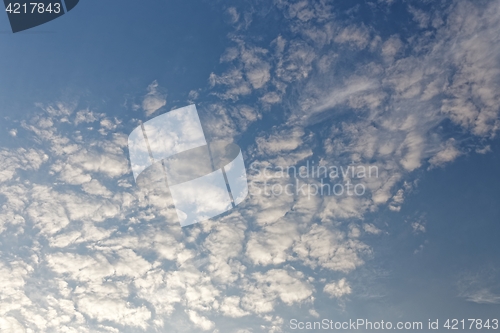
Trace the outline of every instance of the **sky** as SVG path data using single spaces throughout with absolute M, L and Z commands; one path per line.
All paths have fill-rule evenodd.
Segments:
M 439 321 L 440 329 L 447 319 L 499 319 L 500 301 L 500 224 L 500 139 L 500 1 L 445 0 L 427 1 L 395 0 L 351 1 L 301 0 L 182 1 L 178 0 L 130 1 L 81 1 L 71 12 L 40 26 L 13 35 L 6 15 L 0 15 L 0 330 L 8 332 L 269 332 L 324 331 L 298 329 L 297 323 L 358 320 L 423 323 L 422 332 L 429 332 L 428 321 Z M 250 192 L 244 201 L 222 215 L 181 228 L 168 187 L 136 184 L 128 151 L 128 136 L 142 123 L 169 112 L 195 103 L 206 139 L 211 145 L 236 143 L 242 150 Z M 313 170 L 303 177 L 292 170 Z M 329 174 L 313 173 L 321 165 Z M 326 194 L 332 188 L 345 190 Z

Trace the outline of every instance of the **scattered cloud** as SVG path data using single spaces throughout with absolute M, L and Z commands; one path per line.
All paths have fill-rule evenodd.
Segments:
M 60 330 L 86 332 L 114 332 L 125 326 L 143 330 L 169 330 L 173 324 L 167 318 L 182 318 L 189 330 L 213 331 L 221 320 L 241 320 L 248 317 L 269 330 L 278 332 L 284 321 L 275 309 L 313 303 L 317 293 L 316 274 L 350 274 L 369 260 L 373 252 L 363 236 L 385 233 L 365 218 L 384 204 L 396 213 L 404 203 L 414 172 L 423 166 L 436 167 L 453 161 L 465 152 L 458 137 L 443 136 L 441 125 L 449 120 L 463 132 L 483 141 L 496 135 L 499 127 L 498 47 L 500 4 L 491 2 L 484 9 L 469 1 L 457 2 L 446 14 L 428 14 L 409 6 L 409 11 L 421 30 L 409 38 L 396 34 L 381 38 L 375 28 L 341 21 L 326 2 L 276 1 L 283 25 L 265 38 L 246 38 L 237 32 L 250 27 L 251 13 L 233 6 L 226 11 L 236 33 L 229 34 L 231 44 L 220 57 L 221 70 L 213 70 L 208 79 L 214 102 L 199 107 L 206 119 L 206 130 L 216 140 L 253 139 L 244 152 L 247 162 L 256 162 L 257 170 L 278 165 L 296 166 L 310 156 L 326 164 L 377 165 L 379 172 L 377 178 L 362 180 L 368 192 L 360 197 L 339 196 L 306 198 L 294 196 L 251 195 L 241 206 L 223 217 L 182 230 L 178 227 L 174 208 L 164 187 L 141 188 L 134 185 L 126 151 L 126 121 L 68 103 L 38 104 L 42 111 L 20 125 L 32 137 L 34 148 L 0 148 L 0 191 L 1 197 L 0 234 L 27 253 L 22 260 L 4 246 L 0 263 L 0 328 L 10 332 Z M 459 295 L 472 303 L 499 304 L 497 284 L 474 277 L 460 280 Z M 154 80 L 140 105 L 148 117 L 167 104 L 165 91 Z M 322 291 L 336 300 L 356 292 L 345 277 L 325 284 Z M 287 186 L 289 180 L 249 170 L 249 181 L 261 190 L 264 181 Z M 275 117 L 280 120 L 262 132 L 254 132 L 251 125 Z M 415 233 L 425 232 L 425 222 L 418 220 L 409 224 Z M 199 100 L 202 90 L 189 91 L 188 101 Z M 486 154 L 491 148 L 483 145 L 475 150 Z M 355 56 L 357 60 L 347 71 L 345 64 Z M 10 130 L 11 137 L 19 137 L 18 130 Z M 309 309 L 310 316 L 319 317 L 317 311 Z M 62 124 L 74 124 L 69 131 Z M 305 178 L 301 184 L 316 182 Z
M 166 105 L 166 94 L 160 92 L 159 86 L 157 81 L 155 79 L 148 87 L 148 92 L 144 98 L 142 103 L 142 107 L 145 112 L 146 116 L 150 116 L 159 109 Z
M 369 34 L 367 29 L 363 26 L 348 26 L 340 31 L 335 38 L 335 42 L 342 44 L 345 43 L 352 45 L 360 49 L 362 49 L 366 47 L 369 41 Z
M 462 154 L 456 146 L 455 140 L 453 139 L 449 139 L 451 140 L 448 140 L 443 148 L 429 160 L 431 167 L 437 166 L 441 166 L 456 159 L 458 156 L 462 155 Z
M 339 298 L 345 295 L 351 294 L 352 291 L 350 286 L 348 282 L 347 282 L 345 278 L 340 279 L 340 280 L 326 284 L 323 291 L 328 294 L 329 294 L 330 297 Z

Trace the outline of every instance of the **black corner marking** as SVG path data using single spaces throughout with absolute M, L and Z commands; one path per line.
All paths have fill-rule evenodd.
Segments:
M 23 31 L 43 24 L 53 20 L 65 14 L 65 8 L 68 11 L 72 10 L 79 2 L 79 0 L 66 0 L 62 3 L 63 0 L 4 0 L 5 9 L 8 16 L 13 33 Z
M 65 4 L 66 4 L 66 8 L 68 12 L 74 8 L 79 2 L 79 0 L 64 0 Z

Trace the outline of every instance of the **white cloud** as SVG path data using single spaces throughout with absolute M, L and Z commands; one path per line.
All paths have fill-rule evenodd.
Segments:
M 136 308 L 132 307 L 122 300 L 113 299 L 109 297 L 100 297 L 89 295 L 85 295 L 77 301 L 79 310 L 88 315 L 90 318 L 95 319 L 100 322 L 109 321 L 128 326 L 137 327 L 144 329 L 148 326 L 147 322 L 151 317 L 151 312 L 144 306 Z
M 74 185 L 78 185 L 83 184 L 88 182 L 92 179 L 91 175 L 85 173 L 81 168 L 68 164 L 64 165 L 60 164 L 52 166 L 52 170 L 60 173 L 59 179 L 65 183 Z
M 414 221 L 416 222 L 412 222 L 411 225 L 412 228 L 414 233 L 424 233 L 426 230 L 424 221 Z
M 476 153 L 481 154 L 485 154 L 491 152 L 492 150 L 490 145 L 487 145 L 483 147 L 479 147 L 475 149 Z
M 315 224 L 310 229 L 308 233 L 301 236 L 299 241 L 297 241 L 293 248 L 294 251 L 303 262 L 313 268 L 320 266 L 331 270 L 343 272 L 349 272 L 353 270 L 364 263 L 363 257 L 371 253 L 371 249 L 365 244 L 355 239 L 349 239 L 343 232 L 336 230 L 330 230 L 322 226 Z
M 20 148 L 16 150 L 10 150 L 0 149 L 0 161 L 2 168 L 0 171 L 0 183 L 5 182 L 12 179 L 15 175 L 17 169 L 35 171 L 39 169 L 43 163 L 45 163 L 48 159 L 48 155 L 40 150 Z
M 464 295 L 467 300 L 468 301 L 480 304 L 500 304 L 500 294 L 496 294 L 491 291 L 492 290 L 486 289 L 481 289 Z
M 194 104 L 194 103 L 199 97 L 199 92 L 195 90 L 191 90 L 188 95 L 188 100 L 189 104 Z
M 77 125 L 81 123 L 91 123 L 96 121 L 101 118 L 104 114 L 97 114 L 87 109 L 85 110 L 81 110 L 77 112 L 74 120 L 74 124 Z
M 320 316 L 320 314 L 314 309 L 310 309 L 309 312 L 310 315 L 316 318 L 319 318 Z
M 240 95 L 241 96 L 250 94 L 252 90 L 250 85 L 245 79 L 241 69 L 232 69 L 219 76 L 213 73 L 210 76 L 209 81 L 212 87 L 216 85 L 223 85 L 227 86 L 226 92 L 222 94 L 216 93 L 219 96 L 224 99 L 230 99 L 234 101 L 238 100 Z
M 350 286 L 348 282 L 347 282 L 345 278 L 340 279 L 340 280 L 326 284 L 323 290 L 325 292 L 331 296 L 332 297 L 339 298 L 345 295 L 351 294 L 352 291 Z
M 122 151 L 120 155 L 108 154 L 102 154 L 97 151 L 93 151 L 82 149 L 77 153 L 69 156 L 68 161 L 72 166 L 78 166 L 84 170 L 103 174 L 109 177 L 118 177 L 130 172 L 129 164 Z
M 92 179 L 91 181 L 82 185 L 82 187 L 83 191 L 89 194 L 94 195 L 106 197 L 111 197 L 112 193 L 96 179 Z
M 240 297 L 236 296 L 231 296 L 224 299 L 221 306 L 221 310 L 224 315 L 235 318 L 239 318 L 251 314 L 248 312 L 243 310 L 240 305 Z
M 396 56 L 403 46 L 403 45 L 401 41 L 398 36 L 391 36 L 388 40 L 383 43 L 382 48 L 382 54 L 383 56 L 388 58 L 392 58 Z
M 146 116 L 149 116 L 159 109 L 166 105 L 166 94 L 161 93 L 158 88 L 159 86 L 155 79 L 148 87 L 148 92 L 144 98 L 142 103 L 142 107 L 145 112 Z
M 441 137 L 438 127 L 445 118 L 462 127 L 465 133 L 487 138 L 494 136 L 498 129 L 498 49 L 499 5 L 493 2 L 483 9 L 471 2 L 457 3 L 440 22 L 437 12 L 426 18 L 416 12 L 415 19 L 429 31 L 406 38 L 394 35 L 383 41 L 374 27 L 343 25 L 325 2 L 275 2 L 288 21 L 278 32 L 288 37 L 250 38 L 230 33 L 233 45 L 219 58 L 226 71 L 210 74 L 211 93 L 222 100 L 205 106 L 208 129 L 217 140 L 245 140 L 251 124 L 274 117 L 269 111 L 279 110 L 284 122 L 258 135 L 254 146 L 243 153 L 263 165 L 295 165 L 311 155 L 325 163 L 373 163 L 379 167 L 380 177 L 362 180 L 368 191 L 365 197 L 299 197 L 252 195 L 230 215 L 180 231 L 174 220 L 175 211 L 162 188 L 140 189 L 130 183 L 130 171 L 126 153 L 126 133 L 108 133 L 122 130 L 122 120 L 74 107 L 61 103 L 42 107 L 45 113 L 20 124 L 46 149 L 0 149 L 0 190 L 3 196 L 0 231 L 6 237 L 19 237 L 35 227 L 30 257 L 0 263 L 0 328 L 10 331 L 117 331 L 123 325 L 146 330 L 165 327 L 174 314 L 201 330 L 214 330 L 221 315 L 228 321 L 245 317 L 270 331 L 280 332 L 284 322 L 278 312 L 278 304 L 293 307 L 313 300 L 316 294 L 310 277 L 289 265 L 306 266 L 314 272 L 324 269 L 349 274 L 369 259 L 372 249 L 363 242 L 364 233 L 379 234 L 383 232 L 366 220 L 366 212 L 373 212 L 382 204 L 397 212 L 404 202 L 407 187 L 400 184 L 427 161 L 432 166 L 452 162 L 463 150 L 460 142 Z M 468 283 L 459 295 L 475 303 L 498 304 L 497 284 Z M 148 116 L 166 105 L 166 97 L 155 80 L 149 87 L 142 106 Z M 65 134 L 62 124 L 74 115 L 74 124 L 92 124 L 103 135 L 99 140 L 78 132 Z M 337 299 L 353 292 L 346 278 L 328 283 L 322 291 Z M 252 15 L 236 7 L 227 11 L 239 32 Z M 41 298 L 26 294 L 34 280 L 48 285 Z M 361 49 L 364 53 L 349 71 L 339 66 Z M 251 169 L 249 179 L 259 187 L 266 178 Z M 425 232 L 425 225 L 421 220 L 408 224 L 416 232 Z M 203 89 L 189 92 L 189 100 L 199 99 Z M 285 185 L 288 180 L 269 177 L 269 183 Z M 48 277 L 40 277 L 40 266 L 49 268 Z M 264 108 L 260 111 L 248 98 L 256 98 Z M 49 172 L 41 179 L 36 171 L 46 167 Z M 225 100 L 243 101 L 227 107 Z
M 257 66 L 252 66 L 253 68 L 248 70 L 246 74 L 246 76 L 248 80 L 252 85 L 254 89 L 258 89 L 263 87 L 269 80 L 270 78 L 270 74 L 269 72 L 270 66 L 266 64 L 261 64 Z
M 304 79 L 308 77 L 313 68 L 312 64 L 316 57 L 316 53 L 312 47 L 302 41 L 292 40 L 287 44 L 287 52 L 279 61 L 277 65 L 276 74 L 278 78 L 286 82 L 291 82 Z
M 410 132 L 407 136 L 402 144 L 399 149 L 400 154 L 401 152 L 402 158 L 400 161 L 401 165 L 408 171 L 412 171 L 416 169 L 421 166 L 423 154 L 424 145 L 425 141 L 418 133 L 414 132 Z
M 341 30 L 334 39 L 336 43 L 347 43 L 355 46 L 358 48 L 362 49 L 366 47 L 368 43 L 369 39 L 369 33 L 367 29 L 363 26 L 350 26 Z
M 18 333 L 25 333 L 26 331 L 24 325 L 23 325 L 15 318 L 10 316 L 6 316 L 2 318 L 0 318 L 0 329 L 2 330 L 6 330 L 7 332 Z
M 402 203 L 404 202 L 404 190 L 400 188 L 392 198 L 391 202 L 389 206 L 389 209 L 396 212 L 400 211 Z
M 445 147 L 444 147 L 429 160 L 431 167 L 444 165 L 446 163 L 453 161 L 459 156 L 462 154 L 456 147 L 456 144 L 454 139 L 449 139 L 446 143 Z
M 284 303 L 290 305 L 294 303 L 301 303 L 307 301 L 313 293 L 313 288 L 308 282 L 302 281 L 303 277 L 302 273 L 296 272 L 291 272 L 281 269 L 273 269 L 263 273 L 256 273 L 252 274 L 252 278 L 246 282 L 245 288 L 245 294 L 242 300 L 242 306 L 247 310 L 256 313 L 267 313 L 273 310 L 275 302 L 279 299 Z
M 310 111 L 303 115 L 303 119 L 306 119 L 317 113 L 325 111 L 345 102 L 354 96 L 365 94 L 376 88 L 380 85 L 375 81 L 371 79 L 362 77 L 355 77 L 345 82 L 342 86 L 334 89 L 330 92 L 318 94 L 318 95 L 322 95 L 316 99 L 307 100 L 303 101 L 302 110 L 308 110 Z M 317 87 L 311 86 L 310 92 L 317 94 L 318 92 Z
M 47 202 L 39 201 L 31 204 L 27 209 L 27 214 L 36 227 L 40 228 L 42 233 L 53 234 L 65 227 L 69 224 L 69 220 L 67 215 L 63 206 L 58 204 L 57 202 Z
M 457 284 L 459 296 L 466 299 L 467 301 L 480 304 L 500 304 L 500 286 L 498 282 L 498 270 L 495 268 L 483 268 L 473 272 L 467 271 L 460 274 Z
M 269 92 L 260 98 L 261 101 L 271 104 L 275 104 L 281 102 L 282 98 L 278 93 L 274 92 Z
M 299 236 L 296 225 L 290 221 L 282 219 L 277 222 L 271 224 L 264 227 L 258 232 L 254 232 L 250 234 L 247 244 L 247 249 L 246 254 L 255 265 L 264 265 L 264 266 L 273 264 L 275 265 L 283 263 L 290 259 L 290 249 L 295 241 Z M 271 212 L 264 212 L 268 214 Z
M 283 131 L 268 136 L 267 138 L 259 137 L 256 140 L 261 155 L 270 155 L 281 154 L 285 152 L 292 151 L 299 147 L 303 142 L 302 138 L 304 135 L 304 130 L 300 128 L 296 128 L 291 130 Z
M 430 16 L 429 14 L 410 5 L 408 8 L 409 12 L 413 15 L 413 19 L 418 23 L 420 28 L 427 28 L 430 22 Z
M 115 230 L 110 228 L 110 230 L 102 228 L 97 227 L 90 223 L 84 223 L 81 230 L 69 231 L 50 238 L 49 242 L 51 247 L 56 247 L 63 248 L 76 244 L 87 242 L 92 242 L 101 241 L 109 237 Z
M 9 312 L 19 310 L 32 304 L 31 300 L 24 294 L 24 287 L 28 277 L 33 268 L 27 264 L 21 261 L 13 261 L 9 263 L 2 262 L 0 264 L 0 293 L 2 296 L 2 301 L 0 304 L 0 318 L 4 317 L 5 318 Z M 12 325 L 17 326 L 16 321 L 8 320 L 3 325 Z
M 240 15 L 235 7 L 231 7 L 227 9 L 227 12 L 230 18 L 230 23 L 234 24 L 235 23 L 239 21 Z
M 371 234 L 375 234 L 376 235 L 381 233 L 383 231 L 381 230 L 372 224 L 368 223 L 364 223 L 363 226 L 364 231 Z
M 208 258 L 209 262 L 207 268 L 210 273 L 213 280 L 222 283 L 232 283 L 239 279 L 239 277 L 243 275 L 246 268 L 236 259 L 242 254 L 246 228 L 244 224 L 243 219 L 239 216 L 232 215 L 224 219 L 213 228 L 202 245 L 211 253 Z
M 192 310 L 188 310 L 187 312 L 190 320 L 198 327 L 205 331 L 206 331 L 210 330 L 214 328 L 214 323 L 205 317 Z
M 356 218 L 361 219 L 366 211 L 368 211 L 370 207 L 370 203 L 368 200 L 358 197 L 346 196 L 348 197 L 330 196 L 325 197 L 322 209 L 319 213 L 319 215 L 323 221 L 326 221 L 334 219 L 343 219 Z

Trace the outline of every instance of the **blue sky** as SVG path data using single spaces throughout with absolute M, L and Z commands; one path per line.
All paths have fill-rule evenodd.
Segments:
M 498 132 L 500 125 L 500 1 L 286 1 L 154 1 L 82 1 L 69 14 L 28 31 L 11 34 L 6 14 L 0 16 L 0 197 L 0 329 L 13 332 L 293 332 L 290 320 L 306 321 L 368 319 L 374 321 L 420 321 L 470 318 L 497 319 L 500 307 L 499 232 L 500 166 Z M 263 186 L 342 184 L 351 181 L 367 190 L 361 195 L 267 195 L 253 192 L 236 209 L 211 220 L 181 229 L 166 188 L 137 186 L 130 167 L 126 137 L 142 122 L 189 104 L 196 104 L 207 140 L 214 143 L 236 143 L 242 148 L 250 187 L 263 190 Z M 264 174 L 265 170 L 309 165 L 378 167 L 378 177 L 290 178 Z

